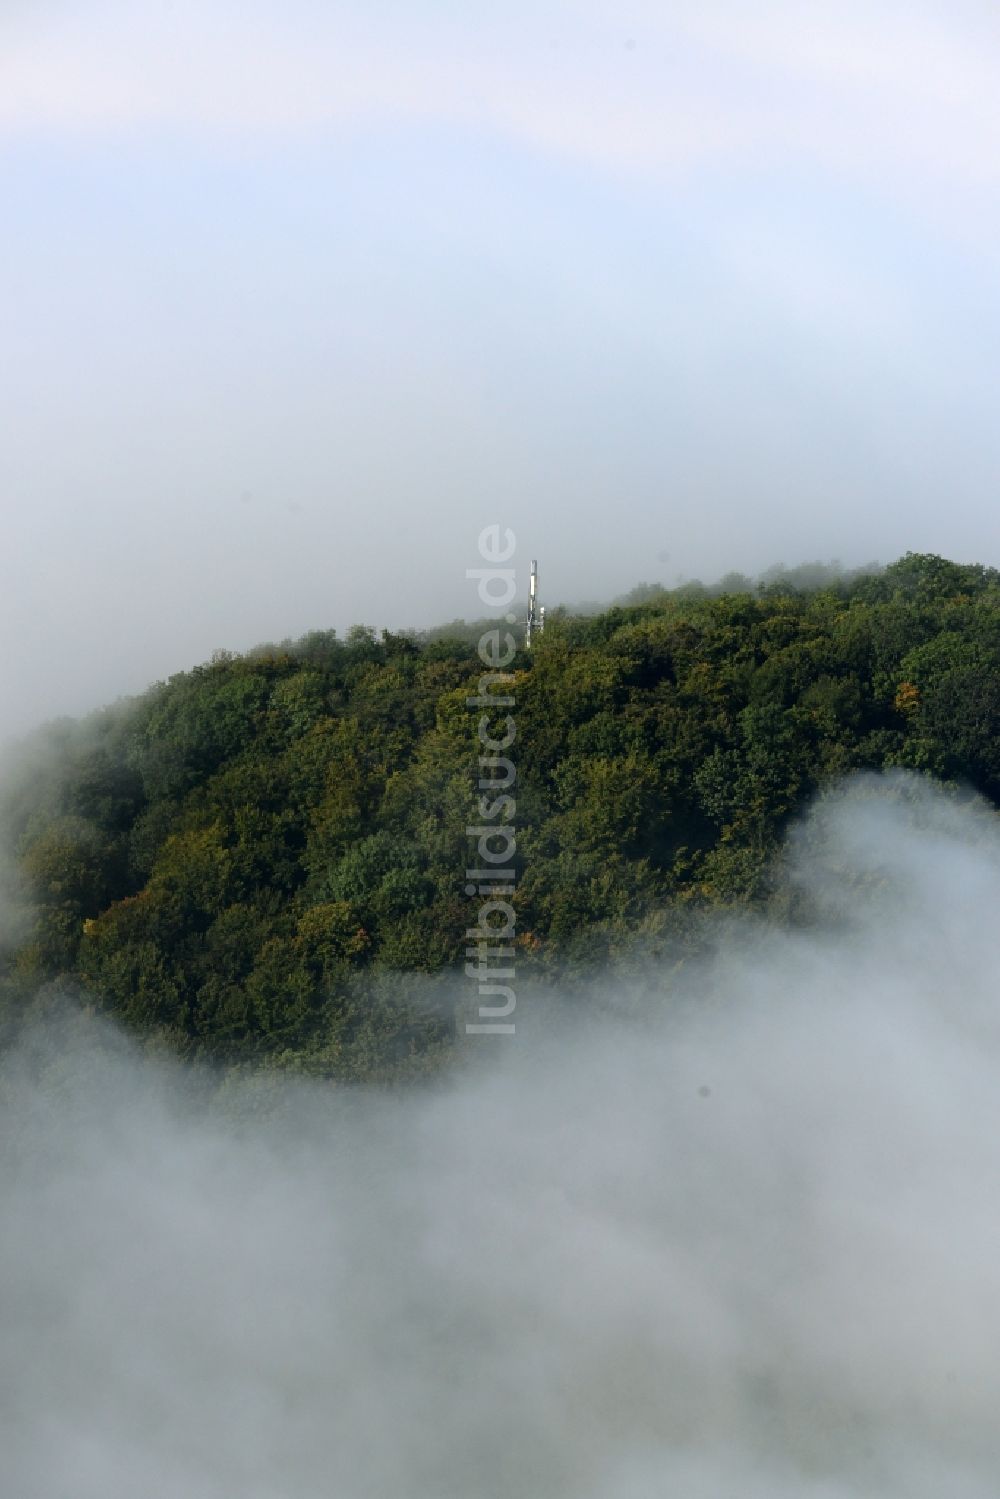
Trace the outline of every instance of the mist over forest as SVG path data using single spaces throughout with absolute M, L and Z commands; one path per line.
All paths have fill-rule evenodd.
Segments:
M 501 685 L 516 694 L 516 1024 L 506 1036 L 465 1035 L 475 993 L 465 961 L 478 900 L 464 880 L 480 776 L 481 627 L 402 634 L 328 631 L 204 664 L 84 720 L 47 726 L 23 746 L 5 781 L 0 1146 L 4 1449 L 18 1495 L 126 1496 L 149 1483 L 170 1496 L 440 1496 L 705 1494 L 855 1496 L 992 1495 L 999 1457 L 990 1309 L 1000 1298 L 990 1223 L 1000 1169 L 993 910 L 1000 895 L 999 574 L 913 553 L 881 571 L 767 580 L 741 589 L 650 590 L 597 615 L 556 610 Z
M 1000 1173 L 995 908 L 1000 896 L 1000 573 L 911 553 L 885 569 L 654 590 L 595 614 L 555 610 L 504 672 L 483 674 L 482 625 L 401 634 L 327 631 L 211 661 L 89 717 L 40 729 L 8 763 L 3 790 L 0 1003 L 0 1368 L 8 1396 L 0 1425 L 12 1493 L 118 1499 L 150 1486 L 164 1499 L 476 1496 L 798 1495 L 989 1499 L 1000 1463 L 991 1308 L 1000 1307 L 992 1218 Z M 470 947 L 484 888 L 465 883 L 478 814 L 516 827 L 508 953 L 517 1020 L 481 1035 Z M 496 722 L 516 703 L 517 744 L 483 761 L 483 702 Z M 482 808 L 482 767 L 504 761 L 511 806 Z
M 1000 9 L 977 0 L 634 0 L 466 0 L 185 0 L 28 5 L 0 4 L 0 419 L 0 1499 L 995 1499 L 1000 1490 L 1000 1004 L 1000 423 Z
M 789 926 L 756 912 L 718 918 L 702 954 L 681 966 L 644 949 L 628 974 L 600 969 L 590 985 L 536 976 L 522 988 L 519 1034 L 416 1087 L 338 1087 L 283 1071 L 228 1072 L 178 1062 L 65 1000 L 38 1006 L 0 1062 L 0 1287 L 3 1456 L 12 1493 L 118 1499 L 149 1486 L 164 1499 L 411 1496 L 416 1499 L 662 1495 L 917 1499 L 990 1499 L 999 1463 L 994 1325 L 1000 1304 L 994 1225 L 1000 1171 L 995 911 L 1000 895 L 1000 837 L 993 805 L 898 770 L 823 796 L 786 844 L 784 880 L 801 916 Z

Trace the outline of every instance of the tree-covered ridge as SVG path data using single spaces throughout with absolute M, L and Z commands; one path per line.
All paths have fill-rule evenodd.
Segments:
M 465 638 L 399 636 L 356 629 L 343 641 L 330 631 L 237 657 L 224 655 L 47 740 L 7 796 L 2 825 L 32 899 L 32 928 L 6 956 L 2 998 L 8 1026 L 45 983 L 76 983 L 132 1028 L 162 1035 L 188 1056 L 303 1061 L 332 1073 L 363 1075 L 433 1049 L 448 1036 L 447 1006 L 399 1006 L 389 974 L 460 970 L 479 901 L 465 894 L 469 824 L 476 821 L 479 711 L 468 707 L 483 671 L 472 632 Z M 810 592 L 781 582 L 719 597 L 684 589 L 586 618 L 555 613 L 533 649 L 514 660 L 519 966 L 584 963 L 684 909 L 754 900 L 787 820 L 822 783 L 858 767 L 906 766 L 965 781 L 1000 801 L 1000 573 L 912 554 L 882 572 Z

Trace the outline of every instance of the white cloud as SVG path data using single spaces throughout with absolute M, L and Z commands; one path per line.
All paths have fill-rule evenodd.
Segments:
M 973 187 L 996 184 L 1000 167 L 1000 124 L 994 86 L 1000 43 L 997 19 L 975 7 L 837 4 L 805 7 L 770 0 L 748 7 L 715 0 L 634 7 L 626 20 L 605 1 L 442 16 L 438 8 L 402 11 L 396 7 L 175 5 L 157 11 L 110 2 L 50 11 L 44 20 L 10 25 L 0 61 L 0 132 L 121 131 L 157 126 L 212 133 L 302 132 L 366 121 L 434 121 L 501 132 L 539 148 L 612 169 L 649 173 L 716 161 L 760 164 L 811 160 L 830 170 L 958 178 Z
M 647 991 L 610 982 L 597 1016 L 574 985 L 559 1022 L 539 994 L 521 993 L 517 1037 L 501 1052 L 473 1052 L 444 1087 L 386 1096 L 277 1084 L 274 1073 L 225 1090 L 214 1109 L 192 1079 L 137 1059 L 110 1039 L 95 1046 L 93 1022 L 44 1023 L 0 1067 L 0 1293 L 3 1297 L 0 1434 L 11 1495 L 43 1499 L 233 1499 L 532 1496 L 560 1499 L 721 1499 L 994 1499 L 1000 1469 L 997 1214 L 1000 1179 L 1000 1041 L 996 989 L 1000 846 L 993 812 L 889 777 L 824 802 L 790 862 L 818 921 L 791 934 L 744 924 L 720 940 L 716 960 L 651 972 Z

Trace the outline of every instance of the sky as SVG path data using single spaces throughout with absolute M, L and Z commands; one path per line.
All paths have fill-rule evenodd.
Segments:
M 916 550 L 1000 564 L 1000 436 L 994 401 L 1000 372 L 1000 11 L 985 2 L 638 0 L 626 7 L 601 0 L 467 1 L 164 0 L 143 4 L 6 0 L 0 12 L 0 497 L 0 619 L 6 640 L 0 732 L 98 705 L 210 656 L 318 628 L 421 626 L 482 613 L 468 579 L 480 530 L 496 522 L 515 531 L 521 585 L 535 556 L 545 602 L 611 597 L 645 580 L 666 583 L 818 559 L 855 565 Z

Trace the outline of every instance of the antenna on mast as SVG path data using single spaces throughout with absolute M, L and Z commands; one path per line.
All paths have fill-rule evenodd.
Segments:
M 540 631 L 543 626 L 539 619 L 537 611 L 537 562 L 532 559 L 531 564 L 528 607 L 526 619 L 525 642 L 526 649 L 531 647 L 533 631 L 537 622 Z

